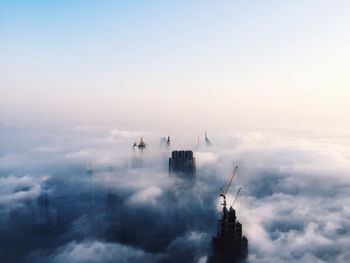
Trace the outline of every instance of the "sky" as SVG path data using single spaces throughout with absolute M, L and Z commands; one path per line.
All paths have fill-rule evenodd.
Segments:
M 328 262 L 349 262 L 350 192 L 350 113 L 349 98 L 350 30 L 350 1 L 276 1 L 120 1 L 62 0 L 58 1 L 0 0 L 0 262 L 206 262 L 211 254 L 211 239 L 215 234 L 220 208 L 219 188 L 236 165 L 240 168 L 227 197 L 231 204 L 238 190 L 242 188 L 236 207 L 238 218 L 249 241 L 248 262 L 270 263 L 299 262 L 321 263 Z M 197 167 L 196 178 L 190 181 L 168 174 L 168 159 L 172 150 L 193 149 Z M 119 195 L 123 203 L 123 213 L 111 221 L 108 199 L 110 193 Z M 144 151 L 132 150 L 132 144 L 139 141 L 142 136 L 148 145 Z M 171 147 L 160 148 L 159 138 L 170 135 Z M 41 198 L 48 198 L 50 206 L 46 214 L 42 210 Z M 211 147 L 204 144 L 204 130 L 212 142 Z M 46 235 L 45 226 L 54 232 Z
M 348 70 L 350 62 L 350 32 L 349 1 L 221 1 L 217 3 L 209 1 L 14 1 L 0 0 L 0 117 L 3 122 L 32 123 L 118 123 L 126 127 L 155 129 L 191 128 L 233 130 L 236 126 L 305 129 L 334 129 L 343 131 L 349 128 L 350 107 L 347 100 L 350 96 Z

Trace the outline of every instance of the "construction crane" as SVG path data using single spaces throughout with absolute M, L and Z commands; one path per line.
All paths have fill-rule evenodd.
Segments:
M 236 195 L 236 196 L 231 206 L 232 207 L 233 207 L 238 199 L 239 195 L 240 192 L 242 188 L 240 187 L 237 192 Z
M 223 203 L 222 203 L 224 211 L 226 208 L 226 195 L 232 183 L 234 177 L 238 169 L 238 167 L 237 165 L 233 171 L 232 175 L 228 178 L 227 182 L 224 183 L 220 189 L 220 196 L 223 197 Z

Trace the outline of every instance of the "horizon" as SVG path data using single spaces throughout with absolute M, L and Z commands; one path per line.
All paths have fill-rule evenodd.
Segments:
M 277 1 L 196 1 L 28 0 L 0 0 L 0 263 L 55 263 L 228 263 L 309 263 L 350 263 L 350 88 L 350 15 L 350 1 Z
M 325 1 L 280 2 L 276 1 L 245 3 L 241 1 L 225 1 L 220 4 L 214 4 L 206 1 L 187 3 L 183 1 L 169 2 L 127 2 L 61 1 L 1 1 L 0 33 L 3 37 L 0 46 L 0 81 L 2 101 L 0 111 L 2 121 L 28 122 L 125 123 L 131 126 L 136 123 L 160 129 L 175 126 L 198 126 L 202 129 L 212 130 L 221 126 L 227 129 L 243 126 L 278 128 L 326 129 L 332 127 L 337 130 L 348 130 L 350 107 L 348 103 L 350 81 L 346 70 L 349 66 L 350 20 L 347 14 L 350 4 L 346 1 L 329 2 Z

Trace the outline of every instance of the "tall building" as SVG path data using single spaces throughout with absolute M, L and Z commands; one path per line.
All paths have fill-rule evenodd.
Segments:
M 187 151 L 181 150 L 183 151 L 172 151 L 172 155 L 169 159 L 169 173 L 175 173 L 181 176 L 186 176 L 184 177 L 192 178 L 195 176 L 196 170 L 195 159 L 193 156 L 193 152 L 188 150 Z
M 210 259 L 210 263 L 236 263 L 243 262 L 247 258 L 248 252 L 248 239 L 242 235 L 242 225 L 238 220 L 237 222 L 236 211 L 231 206 L 229 210 L 224 205 L 222 213 L 222 218 L 218 220 L 218 229 L 217 234 L 212 240 L 212 246 L 214 254 Z
M 169 149 L 171 142 L 170 141 L 170 137 L 169 135 L 166 142 L 166 145 Z
M 206 146 L 211 146 L 212 144 L 207 135 L 207 131 L 205 131 L 205 140 Z
M 140 140 L 140 141 L 137 147 L 142 150 L 142 149 L 146 148 L 146 143 L 144 142 L 142 136 Z

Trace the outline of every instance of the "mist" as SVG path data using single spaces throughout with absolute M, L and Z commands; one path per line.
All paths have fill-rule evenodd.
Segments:
M 228 195 L 228 204 L 232 204 L 237 190 L 242 187 L 238 201 L 235 205 L 238 218 L 249 241 L 248 262 L 348 262 L 350 258 L 348 250 L 350 218 L 350 179 L 349 175 L 350 141 L 348 137 L 318 135 L 314 133 L 303 136 L 294 132 L 233 131 L 219 136 L 208 134 L 213 144 L 209 147 L 205 146 L 202 135 L 197 145 L 197 136 L 192 134 L 165 134 L 161 131 L 133 130 L 120 129 L 116 126 L 89 125 L 81 126 L 18 126 L 4 123 L 1 133 L 0 168 L 1 195 L 0 204 L 1 262 L 206 262 L 211 254 L 211 238 L 215 235 L 220 209 L 219 189 L 237 164 L 239 169 Z M 198 171 L 193 181 L 168 174 L 168 160 L 172 150 L 193 149 Z M 142 152 L 132 150 L 132 143 L 141 137 L 146 141 L 147 147 Z M 171 135 L 171 149 L 160 148 L 160 137 Z M 42 211 L 43 202 L 49 202 L 49 212 Z M 50 227 L 45 228 L 42 220 L 50 220 Z

